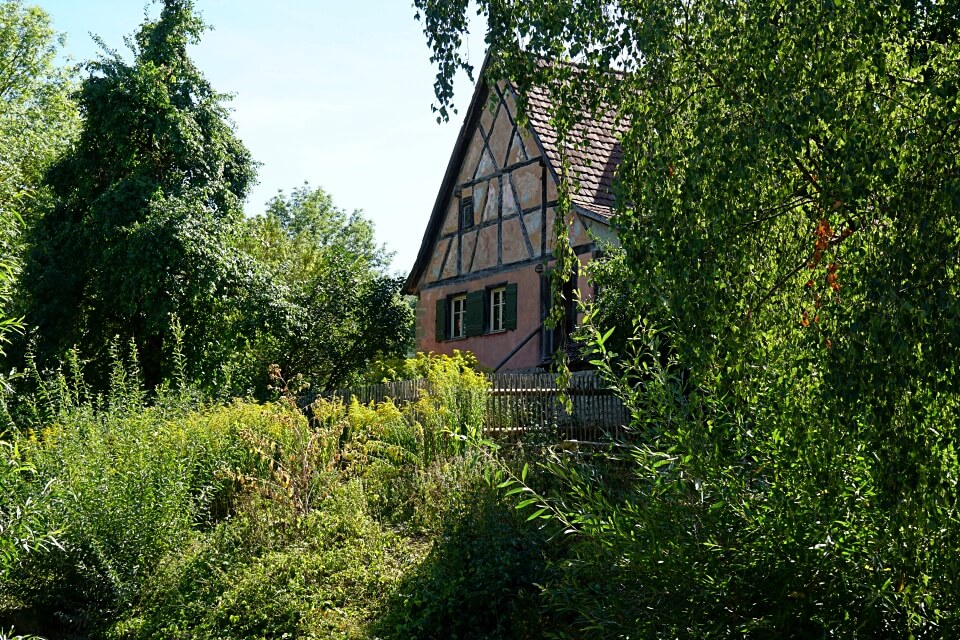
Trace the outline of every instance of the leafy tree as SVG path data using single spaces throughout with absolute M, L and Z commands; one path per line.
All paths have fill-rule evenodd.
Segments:
M 38 7 L 24 7 L 20 0 L 6 0 L 0 4 L 0 156 L 4 159 L 0 166 L 0 206 L 5 215 L 10 210 L 23 213 L 29 200 L 34 198 L 44 170 L 69 143 L 75 134 L 78 121 L 76 108 L 69 96 L 71 86 L 67 72 L 55 65 L 56 52 L 62 43 L 50 25 L 49 16 Z
M 68 97 L 70 85 L 66 72 L 56 67 L 54 61 L 60 42 L 50 25 L 49 16 L 37 7 L 24 7 L 19 0 L 8 0 L 0 4 L 0 159 L 0 248 L 0 340 L 4 340 L 4 334 L 19 327 L 17 320 L 12 317 L 10 299 L 14 292 L 22 249 L 20 240 L 23 222 L 44 200 L 41 186 L 42 173 L 74 136 L 77 120 L 76 108 Z
M 246 220 L 240 244 L 253 260 L 267 268 L 280 298 L 282 311 L 265 331 L 259 344 L 253 347 L 262 370 L 269 364 L 278 364 L 289 378 L 299 373 L 319 388 L 332 388 L 350 383 L 376 356 L 399 356 L 405 354 L 411 342 L 412 311 L 401 296 L 402 279 L 387 274 L 390 255 L 375 244 L 373 224 L 358 211 L 349 214 L 334 206 L 331 197 L 321 189 L 304 185 L 287 196 L 281 192 L 268 203 L 266 215 Z
M 175 314 L 187 329 L 184 349 L 193 374 L 209 383 L 233 345 L 231 322 L 238 316 L 237 299 L 242 297 L 247 268 L 228 242 L 231 228 L 242 218 L 240 206 L 255 173 L 249 153 L 234 133 L 221 94 L 214 91 L 187 55 L 187 46 L 197 42 L 204 28 L 190 0 L 165 0 L 158 20 L 147 20 L 129 43 L 135 58 L 129 63 L 113 50 L 86 66 L 89 73 L 76 96 L 84 120 L 79 139 L 67 155 L 53 166 L 46 177 L 56 202 L 34 228 L 23 283 L 28 296 L 27 321 L 37 327 L 36 346 L 41 362 L 52 363 L 73 345 L 104 372 L 109 344 L 116 338 L 135 341 L 147 384 L 154 387 L 164 377 L 163 360 L 171 335 L 171 316 Z
M 632 406 L 643 443 L 634 449 L 636 494 L 624 503 L 611 502 L 582 474 L 560 464 L 556 470 L 573 488 L 556 509 L 569 520 L 582 512 L 583 555 L 557 583 L 556 600 L 585 632 L 599 638 L 642 628 L 654 636 L 953 635 L 960 624 L 955 490 L 960 384 L 956 369 L 960 346 L 960 94 L 956 70 L 960 55 L 960 7 L 954 2 L 807 3 L 646 0 L 632 2 L 480 1 L 488 20 L 493 74 L 547 87 L 552 94 L 562 153 L 574 150 L 570 132 L 581 118 L 609 111 L 630 124 L 623 138 L 616 223 L 625 252 L 624 273 L 640 327 L 620 371 L 611 371 Z M 445 77 L 462 62 L 455 57 L 467 4 L 415 0 Z M 611 580 L 624 586 L 620 596 L 578 597 Z M 601 355 L 611 356 L 599 331 L 594 338 Z M 651 354 L 669 353 L 667 367 Z

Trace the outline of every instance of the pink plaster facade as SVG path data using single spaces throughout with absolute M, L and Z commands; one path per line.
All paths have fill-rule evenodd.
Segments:
M 436 287 L 421 291 L 417 312 L 417 351 L 451 354 L 454 349 L 471 351 L 484 366 L 494 369 L 503 362 L 501 369 L 523 369 L 537 367 L 541 362 L 541 343 L 538 329 L 541 325 L 540 290 L 541 275 L 535 271 L 533 264 L 511 270 L 497 273 L 464 284 Z M 447 296 L 474 290 L 482 290 L 487 287 L 509 282 L 516 283 L 518 288 L 517 309 L 517 326 L 514 330 L 437 342 L 435 334 L 436 301 Z M 504 361 L 524 339 L 530 338 L 508 361 Z

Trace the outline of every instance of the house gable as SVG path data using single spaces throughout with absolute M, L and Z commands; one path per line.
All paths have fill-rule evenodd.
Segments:
M 468 117 L 448 172 L 456 177 L 445 184 L 433 213 L 441 219 L 432 222 L 421 248 L 426 268 L 415 268 L 408 280 L 408 288 L 411 292 L 443 282 L 542 259 L 552 251 L 553 235 L 542 231 L 552 229 L 557 197 L 556 178 L 546 164 L 536 135 L 530 128 L 518 126 L 514 89 L 504 81 L 490 87 L 482 80 L 475 97 L 477 114 Z M 465 221 L 463 213 L 466 206 L 471 213 Z
M 552 253 L 554 216 L 560 158 L 559 137 L 551 120 L 550 94 L 543 86 L 526 89 L 528 126 L 517 127 L 517 101 L 514 87 L 506 81 L 490 84 L 485 76 L 486 60 L 454 149 L 416 261 L 405 286 L 409 294 L 444 281 L 467 277 L 475 273 L 533 261 L 546 262 Z M 580 248 L 592 244 L 596 237 L 615 244 L 616 239 L 609 225 L 614 203 L 612 183 L 621 155 L 618 139 L 627 125 L 610 112 L 595 118 L 584 118 L 567 134 L 565 152 L 573 186 L 571 190 L 570 245 Z M 460 216 L 464 199 L 472 202 L 473 219 L 465 226 Z
M 416 261 L 406 283 L 406 292 L 418 295 L 416 336 L 418 350 L 448 352 L 455 348 L 473 351 L 484 365 L 495 369 L 535 367 L 550 357 L 574 324 L 547 331 L 542 323 L 552 301 L 549 268 L 553 258 L 555 215 L 558 206 L 557 137 L 548 117 L 549 105 L 538 93 L 528 103 L 528 125 L 518 126 L 516 89 L 508 82 L 489 83 L 482 72 L 450 159 Z M 583 265 L 595 255 L 595 238 L 616 238 L 609 226 L 612 198 L 608 195 L 613 163 L 596 161 L 616 147 L 611 135 L 604 137 L 587 130 L 583 140 L 598 138 L 601 146 L 593 152 L 584 144 L 569 156 L 572 179 L 577 183 L 566 225 L 570 241 Z M 582 294 L 589 295 L 589 285 L 581 275 L 576 282 Z M 572 306 L 568 314 L 575 319 Z

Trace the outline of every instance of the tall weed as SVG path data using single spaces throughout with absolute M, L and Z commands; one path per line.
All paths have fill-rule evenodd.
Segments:
M 38 385 L 35 397 L 25 404 L 33 418 L 15 437 L 20 456 L 33 472 L 20 483 L 24 495 L 45 498 L 36 516 L 45 531 L 58 531 L 58 546 L 30 549 L 0 583 L 1 592 L 79 627 L 96 628 L 133 605 L 157 568 L 190 544 L 199 531 L 211 527 L 234 511 L 241 478 L 257 473 L 263 465 L 242 434 L 285 432 L 290 421 L 304 419 L 284 405 L 255 406 L 238 402 L 227 406 L 195 407 L 179 393 L 162 389 L 150 402 L 139 384 L 136 368 L 117 361 L 111 376 L 113 386 L 107 395 L 91 397 L 78 378 L 59 373 L 44 378 L 34 370 Z
M 304 415 L 288 397 L 263 405 L 236 401 L 227 405 L 202 405 L 188 389 L 163 387 L 149 397 L 141 391 L 134 366 L 115 367 L 112 377 L 116 389 L 102 395 L 91 394 L 71 372 L 36 377 L 38 392 L 20 407 L 26 426 L 16 438 L 17 458 L 33 470 L 12 475 L 23 496 L 48 496 L 36 502 L 41 531 L 57 530 L 60 547 L 34 548 L 17 558 L 0 591 L 94 638 L 392 638 L 448 636 L 447 629 L 464 637 L 537 637 L 537 580 L 543 577 L 545 547 L 542 532 L 522 527 L 522 518 L 484 479 L 485 460 L 470 445 L 483 428 L 486 382 L 476 371 L 439 358 L 430 360 L 430 391 L 409 406 L 317 400 Z
M 50 494 L 50 482 L 38 490 L 30 490 L 31 480 L 36 470 L 24 460 L 17 441 L 0 440 L 0 516 L 0 582 L 7 577 L 24 555 L 58 545 L 57 532 L 47 529 L 43 516 Z

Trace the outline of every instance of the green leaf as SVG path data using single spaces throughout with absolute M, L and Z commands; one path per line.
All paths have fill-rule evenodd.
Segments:
M 527 522 L 540 518 L 542 518 L 543 514 L 548 510 L 541 507 L 535 511 L 530 514 L 526 519 Z
M 525 499 L 521 501 L 515 505 L 515 509 L 520 510 L 525 508 L 538 502 L 538 498 L 531 498 Z

